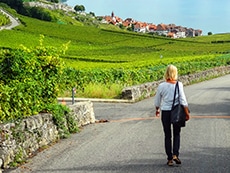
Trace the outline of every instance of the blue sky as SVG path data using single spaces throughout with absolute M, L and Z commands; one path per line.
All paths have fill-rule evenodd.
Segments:
M 163 23 L 168 24 L 174 23 L 174 24 L 186 27 L 203 30 L 203 35 L 207 35 L 210 30 L 213 34 L 230 32 L 230 0 L 115 0 L 67 0 L 67 4 L 74 7 L 76 5 L 84 5 L 86 12 L 94 12 L 96 16 L 101 16 L 110 15 L 113 10 L 115 16 L 121 17 L 123 20 L 127 18 L 132 18 L 139 21 L 157 24 Z

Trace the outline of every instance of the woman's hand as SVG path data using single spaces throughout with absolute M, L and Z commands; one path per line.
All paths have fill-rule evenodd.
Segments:
M 184 120 L 188 121 L 190 118 L 190 111 L 187 106 L 184 106 L 185 113 L 186 115 L 186 119 Z
M 160 115 L 160 110 L 157 106 L 156 108 L 156 114 L 155 112 L 156 117 L 159 117 Z

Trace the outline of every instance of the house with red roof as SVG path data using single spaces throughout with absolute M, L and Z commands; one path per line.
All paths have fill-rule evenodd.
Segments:
M 102 22 L 102 23 L 106 23 L 116 25 L 122 24 L 124 27 L 129 28 L 127 27 L 132 27 L 134 32 L 147 33 L 157 33 L 158 35 L 162 35 L 173 38 L 178 38 L 193 37 L 202 35 L 202 30 L 196 30 L 192 28 L 188 28 L 180 26 L 178 26 L 174 24 L 164 24 L 162 23 L 157 25 L 149 23 L 144 22 L 140 22 L 136 21 L 131 18 L 128 18 L 123 21 L 122 19 L 114 15 L 114 11 L 113 13 L 112 11 L 111 16 L 104 16 Z
M 134 32 L 137 32 L 146 33 L 147 29 L 147 23 L 141 22 L 136 22 L 134 25 Z
M 148 24 L 147 27 L 147 31 L 151 33 L 152 33 L 156 32 L 157 28 L 157 26 L 153 24 Z

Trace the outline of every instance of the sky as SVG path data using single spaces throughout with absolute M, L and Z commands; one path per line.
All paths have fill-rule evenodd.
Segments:
M 115 0 L 67 0 L 67 4 L 73 7 L 76 5 L 84 5 L 86 13 L 93 12 L 97 16 L 111 15 L 112 11 L 114 12 L 114 15 L 119 17 L 124 20 L 127 18 L 131 18 L 137 21 L 158 24 L 164 23 L 165 24 L 177 24 L 175 25 L 196 29 L 200 29 L 203 31 L 203 35 L 207 35 L 208 32 L 212 32 L 213 34 L 224 33 L 230 33 L 230 0 Z

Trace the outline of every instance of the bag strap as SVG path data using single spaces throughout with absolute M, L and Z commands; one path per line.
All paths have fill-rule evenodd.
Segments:
M 178 81 L 177 81 L 174 92 L 174 95 L 172 107 L 171 110 L 173 107 L 175 102 L 176 92 L 177 91 L 178 91 L 178 95 L 179 103 L 180 105 L 180 98 L 179 89 L 179 85 Z

